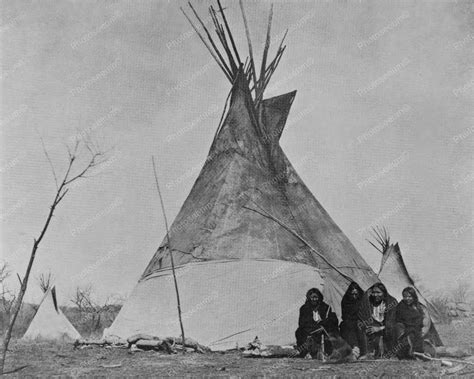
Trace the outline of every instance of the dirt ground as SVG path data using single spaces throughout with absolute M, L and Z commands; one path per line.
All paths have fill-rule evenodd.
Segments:
M 134 376 L 157 377 L 302 377 L 331 377 L 335 378 L 356 377 L 378 378 L 383 377 L 437 377 L 450 374 L 439 362 L 403 361 L 398 360 L 339 364 L 325 364 L 314 360 L 281 358 L 277 359 L 243 358 L 239 352 L 200 354 L 195 353 L 168 355 L 156 352 L 144 352 L 130 353 L 127 349 L 94 347 L 83 349 L 74 349 L 72 345 L 63 344 L 41 343 L 27 345 L 14 341 L 7 359 L 6 370 L 27 366 L 20 371 L 6 377 L 50 377 L 54 376 L 69 377 L 125 377 Z M 453 324 L 437 326 L 445 345 L 467 348 L 474 354 L 474 319 L 470 318 Z M 456 365 L 451 369 L 458 370 L 454 375 L 461 377 L 474 377 L 474 365 Z

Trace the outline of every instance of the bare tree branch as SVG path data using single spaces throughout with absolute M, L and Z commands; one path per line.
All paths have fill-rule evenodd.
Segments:
M 3 349 L 0 364 L 0 376 L 4 371 L 5 359 L 12 333 L 13 328 L 20 310 L 25 292 L 26 292 L 29 278 L 38 248 L 48 229 L 56 208 L 67 194 L 69 189 L 68 185 L 77 179 L 83 177 L 86 172 L 93 167 L 104 162 L 105 158 L 101 152 L 91 143 L 86 148 L 89 152 L 93 152 L 92 156 L 82 169 L 79 169 L 79 174 L 70 177 L 72 171 L 76 164 L 81 140 L 77 139 L 75 143 L 73 150 L 67 145 L 67 149 L 69 158 L 67 169 L 57 189 L 53 200 L 49 208 L 48 214 L 38 238 L 34 240 L 26 272 L 23 278 L 18 295 L 15 299 L 9 324 L 4 336 L 3 343 Z M 96 161 L 97 157 L 104 158 Z M 83 144 L 87 145 L 87 141 L 83 141 Z M 92 148 L 97 149 L 92 151 Z
M 9 267 L 8 263 L 4 262 L 3 262 L 1 263 L 0 264 L 0 284 L 4 284 L 4 281 L 11 275 L 11 271 L 9 268 Z
M 90 285 L 85 287 L 77 287 L 74 295 L 71 301 L 83 316 L 82 319 L 86 327 L 91 334 L 99 329 L 104 316 L 106 316 L 109 311 L 113 309 L 113 304 L 110 296 L 104 301 L 99 303 L 94 297 L 92 288 Z
M 37 281 L 43 293 L 46 293 L 52 286 L 54 277 L 53 276 L 51 272 L 49 271 L 47 274 L 43 273 L 41 273 L 37 279 Z
M 85 173 L 89 170 L 104 162 L 104 159 L 101 160 L 97 158 L 103 158 L 103 154 L 99 152 L 95 152 L 88 148 L 88 149 L 91 154 L 91 158 L 88 165 L 81 171 L 76 175 L 69 179 L 65 181 L 65 185 L 67 185 L 80 178 L 83 178 Z M 69 176 L 69 172 L 68 170 L 68 174 Z
M 10 318 L 13 305 L 15 301 L 16 295 L 8 288 L 6 283 L 7 279 L 11 276 L 11 271 L 7 262 L 0 262 L 0 305 L 2 309 L 1 314 L 1 325 L 2 329 L 5 329 L 5 324 L 8 324 Z
M 54 166 L 51 160 L 47 150 L 45 146 L 43 138 L 40 135 L 40 138 L 42 145 L 44 153 L 50 165 L 52 171 L 56 186 L 56 189 L 58 189 L 58 183 L 57 176 L 55 171 Z

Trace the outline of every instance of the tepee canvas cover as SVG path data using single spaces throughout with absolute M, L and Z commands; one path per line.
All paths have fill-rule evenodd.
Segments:
M 217 132 L 205 163 L 188 197 L 170 228 L 170 235 L 180 292 L 185 334 L 214 349 L 227 349 L 245 345 L 257 335 L 266 344 L 285 344 L 293 342 L 298 318 L 298 308 L 303 304 L 306 291 L 312 287 L 322 287 L 325 298 L 340 316 L 340 301 L 351 279 L 356 281 L 365 289 L 377 281 L 377 277 L 344 234 L 302 181 L 281 149 L 278 142 L 296 92 L 264 100 L 258 117 L 263 128 L 259 130 L 252 108 L 248 83 L 241 70 L 232 88 L 229 109 L 222 125 Z M 136 333 L 145 333 L 160 336 L 180 336 L 168 245 L 165 239 L 152 259 L 135 288 L 106 334 L 126 338 Z M 304 237 L 305 244 L 295 234 Z
M 46 291 L 35 315 L 22 339 L 35 339 L 60 340 L 75 340 L 81 338 L 79 333 L 69 321 L 59 308 L 56 297 L 56 291 L 54 286 Z
M 344 234 L 301 180 L 279 145 L 279 141 L 296 91 L 264 100 L 263 93 L 285 49 L 282 40 L 274 59 L 267 66 L 266 61 L 270 40 L 272 12 L 270 8 L 267 37 L 258 80 L 243 3 L 240 2 L 249 48 L 249 58 L 243 63 L 237 50 L 221 2 L 217 0 L 218 12 L 212 7 L 208 8 L 223 49 L 219 51 L 204 23 L 190 3 L 190 7 L 206 32 L 201 34 L 183 10 L 186 16 L 232 85 L 226 116 L 218 127 L 205 163 L 191 191 L 169 230 L 170 246 L 165 238 L 145 270 L 136 287 L 106 334 L 126 338 L 135 333 L 145 333 L 163 337 L 180 335 L 170 256 L 171 248 L 176 266 L 185 334 L 214 349 L 222 350 L 245 345 L 257 336 L 266 344 L 285 344 L 293 342 L 298 320 L 298 309 L 305 300 L 305 292 L 312 287 L 322 287 L 326 301 L 340 314 L 340 301 L 351 280 L 356 280 L 364 289 L 377 281 L 377 277 Z
M 382 258 L 378 276 L 381 282 L 385 284 L 389 293 L 399 301 L 402 301 L 402 293 L 403 289 L 409 286 L 415 288 L 418 294 L 419 300 L 424 307 L 432 321 L 435 322 L 438 318 L 438 311 L 423 295 L 417 287 L 410 275 L 404 262 L 400 248 L 398 244 L 391 244 L 387 243 L 382 253 Z M 441 340 L 436 330 L 434 323 L 433 322 L 428 334 L 431 341 L 437 346 L 442 345 Z

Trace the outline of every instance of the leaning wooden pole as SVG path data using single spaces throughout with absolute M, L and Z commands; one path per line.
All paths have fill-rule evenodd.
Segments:
M 230 72 L 227 66 L 224 66 L 226 62 L 221 62 L 212 49 L 212 48 L 201 34 L 197 28 L 185 12 L 183 8 L 181 7 L 180 9 L 192 27 L 203 43 L 208 50 L 211 55 L 218 65 L 222 70 L 230 82 L 232 83 L 232 77 Z
M 257 210 L 243 205 L 243 208 L 247 209 L 260 214 L 265 217 L 269 218 L 277 223 L 285 229 L 292 234 L 310 248 L 310 250 L 324 260 L 327 265 L 332 268 L 339 273 L 342 277 L 346 279 L 349 283 L 354 280 L 348 276 L 340 270 L 334 265 L 321 253 L 315 248 L 304 238 L 299 234 L 283 222 L 269 213 L 266 209 L 259 205 L 247 196 L 249 200 L 258 208 Z
M 227 20 L 225 16 L 224 10 L 221 5 L 220 0 L 217 0 L 217 1 L 221 15 L 221 16 L 223 20 L 231 43 L 239 65 L 239 68 L 242 64 L 242 62 L 240 57 L 238 53 L 238 50 L 236 46 L 229 26 Z
M 159 185 L 156 169 L 154 157 L 152 155 L 152 160 L 153 168 L 157 190 L 159 195 L 161 207 L 164 219 L 165 224 L 167 241 L 170 257 L 173 277 L 176 294 L 177 301 L 178 315 L 181 332 L 182 337 L 183 349 L 183 353 L 185 353 L 185 336 L 183 324 L 179 292 L 175 269 L 173 256 L 170 242 L 169 229 L 162 196 Z
M 232 78 L 234 73 L 233 73 L 231 69 L 227 65 L 225 60 L 221 54 L 219 50 L 215 44 L 210 33 L 206 27 L 205 23 L 203 22 L 194 8 L 191 3 L 192 2 L 188 2 L 189 7 L 190 7 L 198 21 L 199 21 L 207 36 L 209 41 L 211 44 L 215 52 L 218 56 L 223 65 L 229 73 Z
M 247 39 L 250 58 L 250 62 L 252 69 L 252 75 L 254 83 L 255 93 L 255 94 L 257 98 L 258 91 L 257 93 L 258 84 L 255 67 L 255 63 L 254 59 L 252 46 L 250 32 L 245 12 L 244 7 L 242 0 L 239 0 L 239 3 L 243 19 L 246 35 Z
M 272 3 L 270 10 L 268 22 L 267 29 L 266 39 L 262 58 L 260 74 L 258 90 L 259 92 L 258 97 L 261 98 L 263 97 L 263 93 L 264 89 L 265 79 L 266 63 L 269 49 L 270 45 L 270 40 L 271 28 L 273 13 L 273 5 Z M 259 100 L 260 99 L 257 99 L 257 104 Z

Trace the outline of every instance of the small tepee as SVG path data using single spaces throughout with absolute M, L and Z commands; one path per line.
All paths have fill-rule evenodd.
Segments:
M 435 346 L 441 346 L 442 342 L 435 327 L 434 323 L 439 320 L 439 313 L 435 306 L 427 299 L 419 289 L 410 275 L 403 259 L 401 251 L 398 243 L 392 244 L 388 233 L 385 228 L 374 228 L 374 235 L 377 243 L 373 243 L 369 241 L 382 255 L 380 267 L 378 273 L 379 280 L 384 284 L 391 295 L 398 301 L 402 301 L 402 293 L 403 289 L 410 286 L 416 290 L 421 304 L 428 316 L 429 321 L 431 324 L 427 336 Z
M 25 340 L 37 339 L 54 340 L 75 340 L 81 338 L 79 333 L 62 312 L 58 306 L 55 287 L 54 286 L 46 291 L 34 317 L 22 339 Z

